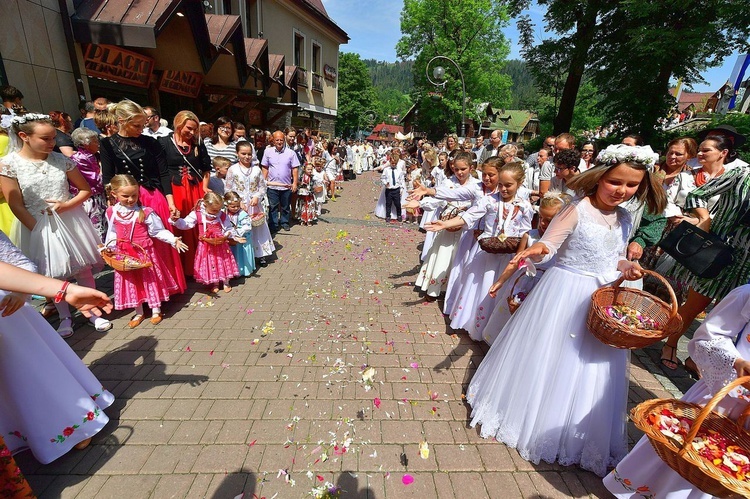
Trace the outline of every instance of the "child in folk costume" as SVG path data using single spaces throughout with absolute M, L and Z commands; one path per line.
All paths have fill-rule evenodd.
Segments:
M 422 169 L 423 170 L 422 179 L 429 179 L 421 185 L 430 188 L 437 188 L 445 182 L 446 178 L 453 174 L 448 163 L 448 157 L 447 153 L 442 152 L 438 154 L 433 148 L 424 153 Z M 437 219 L 438 213 L 434 210 L 430 211 L 425 211 L 420 221 L 420 228 L 423 229 L 425 225 Z M 421 254 L 421 260 L 424 261 L 430 246 L 424 245 Z M 428 232 L 426 236 L 426 241 L 434 239 L 435 233 Z M 446 176 L 446 168 L 449 170 Z
M 225 194 L 224 198 L 227 214 L 231 223 L 238 238 L 243 238 L 244 242 L 236 241 L 236 244 L 230 244 L 230 248 L 237 264 L 241 276 L 249 276 L 256 270 L 252 237 L 247 237 L 253 230 L 250 216 L 246 211 L 241 208 L 241 197 L 235 192 L 232 191 Z
M 172 224 L 179 229 L 184 230 L 194 228 L 197 224 L 199 231 L 199 238 L 194 267 L 194 275 L 197 282 L 211 286 L 211 293 L 217 293 L 222 282 L 225 292 L 231 292 L 230 279 L 239 275 L 238 267 L 226 239 L 234 236 L 234 230 L 226 213 L 222 211 L 224 203 L 222 198 L 212 192 L 208 192 L 197 204 L 194 210 L 184 218 L 172 217 Z
M 516 264 L 509 264 L 501 276 L 490 288 L 489 293 L 492 298 L 497 298 L 496 305 L 488 320 L 484 332 L 484 341 L 491 345 L 495 339 L 512 315 L 508 301 L 511 291 L 515 296 L 511 298 L 518 306 L 523 301 L 523 297 L 527 296 L 539 281 L 545 270 L 553 266 L 556 259 L 552 258 L 544 264 L 533 267 L 533 275 L 529 275 L 527 267 L 518 268 Z M 544 234 L 551 221 L 572 198 L 568 196 L 555 191 L 548 191 L 541 200 L 538 211 L 539 216 L 537 229 L 533 229 L 524 235 L 519 246 L 518 253 L 523 251 L 538 241 Z
M 577 176 L 567 184 L 581 196 L 567 206 L 553 219 L 541 240 L 513 258 L 514 265 L 529 257 L 535 263 L 543 263 L 556 256 L 556 265 L 546 271 L 533 291 L 501 331 L 473 377 L 466 397 L 472 408 L 472 426 L 480 424 L 482 438 L 492 437 L 517 450 L 523 458 L 534 463 L 556 461 L 563 465 L 576 464 L 601 476 L 627 454 L 626 412 L 627 408 L 629 351 L 606 346 L 589 333 L 586 323 L 592 292 L 622 276 L 629 281 L 643 277 L 639 263 L 626 260 L 626 248 L 631 227 L 631 216 L 620 205 L 635 196 L 647 204 L 651 212 L 661 212 L 667 204 L 664 191 L 649 171 L 658 157 L 649 147 L 631 147 L 618 144 L 600 153 L 597 166 Z
M 695 333 L 688 346 L 689 353 L 699 367 L 702 377 L 683 396 L 682 401 L 704 406 L 716 392 L 739 377 L 750 375 L 750 285 L 744 285 L 734 289 L 715 306 Z M 647 497 L 674 499 L 708 499 L 714 497 L 701 491 L 684 479 L 658 457 L 645 435 L 629 453 L 604 480 L 604 485 L 616 498 Z M 750 392 L 743 386 L 731 391 L 717 406 L 715 410 L 735 421 L 748 406 Z
M 463 226 L 457 230 L 436 232 L 428 232 L 424 244 L 429 246 L 426 257 L 414 285 L 430 298 L 437 298 L 441 293 L 445 292 L 457 245 L 462 234 L 469 227 Z M 430 213 L 437 213 L 430 217 L 434 220 L 440 219 L 443 214 L 453 218 L 471 206 L 472 201 L 448 201 L 432 197 L 427 197 L 419 201 L 410 201 L 406 206 L 417 204 L 425 210 L 425 216 Z M 453 175 L 442 183 L 442 187 L 448 189 L 457 188 L 461 186 L 474 187 L 481 192 L 481 186 L 479 181 L 470 176 L 471 159 L 467 153 L 460 153 L 453 162 Z
M 486 321 L 494 307 L 495 299 L 488 295 L 489 289 L 501 272 L 505 269 L 513 254 L 491 254 L 484 251 L 478 242 L 486 238 L 520 238 L 531 229 L 531 223 L 534 213 L 530 204 L 516 195 L 525 175 L 525 170 L 517 162 L 504 164 L 500 158 L 491 158 L 482 167 L 483 182 L 487 188 L 493 187 L 492 194 L 484 196 L 473 206 L 455 218 L 447 221 L 436 221 L 425 227 L 429 231 L 438 231 L 452 227 L 473 226 L 478 222 L 482 232 L 469 250 L 461 255 L 461 261 L 453 267 L 461 271 L 452 273 L 449 280 L 447 293 L 452 293 L 455 298 L 451 308 L 445 310 L 451 321 L 451 329 L 466 329 L 472 339 L 478 341 L 482 339 Z M 474 237 L 472 231 L 466 231 L 462 238 Z
M 179 291 L 179 285 L 167 270 L 167 264 L 154 249 L 154 238 L 171 245 L 180 253 L 188 248 L 182 240 L 164 227 L 160 219 L 151 208 L 144 208 L 139 202 L 139 185 L 132 175 L 119 174 L 113 177 L 108 185 L 109 191 L 116 201 L 115 206 L 108 208 L 106 213 L 109 224 L 105 246 L 116 248 L 118 252 L 137 258 L 147 258 L 152 266 L 126 271 L 115 270 L 114 287 L 115 309 L 122 310 L 135 307 L 135 313 L 128 325 L 131 329 L 140 325 L 145 319 L 143 303 L 147 303 L 151 310 L 151 323 L 155 325 L 162 321 L 161 303 L 169 300 L 169 296 Z M 146 255 L 138 254 L 137 247 L 142 248 Z
M 303 226 L 311 225 L 317 218 L 316 204 L 313 191 L 313 186 L 314 182 L 313 175 L 313 166 L 308 163 L 305 167 L 302 175 L 300 179 L 300 184 L 297 193 L 297 206 L 296 213 Z
M 408 197 L 408 191 L 413 189 L 422 184 L 420 174 L 421 172 L 415 158 L 408 162 L 408 172 L 405 179 L 406 189 L 403 190 L 401 200 L 401 204 L 403 207 L 407 203 Z M 405 221 L 408 223 L 417 223 L 421 214 L 421 209 L 418 207 L 405 207 Z
M 17 219 L 14 223 L 11 238 L 21 251 L 33 260 L 40 273 L 52 277 L 73 277 L 82 285 L 94 288 L 95 283 L 91 267 L 103 265 L 98 249 L 102 239 L 81 205 L 90 195 L 90 188 L 86 180 L 71 161 L 60 153 L 53 152 L 56 130 L 48 115 L 27 114 L 11 118 L 11 131 L 22 144 L 21 149 L 2 158 L 0 162 L 0 184 L 4 196 Z M 65 302 L 55 303 L 60 319 L 58 332 L 63 338 L 73 335 L 71 311 Z M 40 230 L 45 227 L 62 235 L 53 254 L 45 252 L 44 231 Z M 90 321 L 98 331 L 103 332 L 112 328 L 111 322 L 101 317 L 91 317 Z M 80 191 L 72 197 L 69 188 L 70 182 Z
M 326 201 L 326 191 L 325 186 L 327 182 L 326 174 L 323 168 L 326 161 L 321 157 L 317 156 L 312 159 L 314 168 L 313 177 L 313 187 L 312 187 L 316 208 L 316 213 L 319 217 L 322 213 L 322 206 Z
M 253 153 L 253 147 L 249 142 L 241 141 L 237 145 L 238 162 L 229 168 L 226 179 L 226 190 L 236 192 L 241 198 L 241 207 L 253 218 L 265 217 L 264 202 L 267 188 L 265 179 Z M 253 244 L 254 257 L 259 260 L 260 266 L 266 266 L 266 258 L 272 255 L 275 249 L 271 234 L 265 219 L 262 224 L 255 226 L 251 232 L 251 237 Z

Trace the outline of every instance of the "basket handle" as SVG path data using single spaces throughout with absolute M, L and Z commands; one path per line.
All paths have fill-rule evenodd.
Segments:
M 746 422 L 750 416 L 750 405 L 748 405 L 743 411 L 737 420 L 737 425 L 739 430 L 745 433 L 750 433 L 745 427 Z
M 745 376 L 734 380 L 719 390 L 701 410 L 698 416 L 693 423 L 690 431 L 685 439 L 683 446 L 678 452 L 678 455 L 682 457 L 688 449 L 691 443 L 696 436 L 702 424 L 718 403 L 732 390 L 738 386 L 750 382 L 750 376 Z M 749 411 L 746 409 L 740 419 Z
M 675 294 L 673 289 L 667 280 L 662 276 L 656 272 L 647 269 L 643 269 L 644 275 L 649 275 L 655 278 L 661 282 L 666 288 L 669 294 L 670 298 L 670 319 L 674 318 L 678 312 L 678 302 Z M 625 281 L 624 276 L 620 276 L 612 285 L 613 287 L 618 288 Z

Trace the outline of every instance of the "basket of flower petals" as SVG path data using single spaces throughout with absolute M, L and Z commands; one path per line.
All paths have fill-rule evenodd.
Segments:
M 636 426 L 646 434 L 659 457 L 684 478 L 705 493 L 718 497 L 739 496 L 750 497 L 750 436 L 743 427 L 750 414 L 750 405 L 736 422 L 712 410 L 726 395 L 739 386 L 750 382 L 750 377 L 742 377 L 733 381 L 718 391 L 704 407 L 674 399 L 656 399 L 643 402 L 631 411 L 630 416 Z
M 653 276 L 662 282 L 669 292 L 671 305 L 646 292 L 639 289 L 620 287 L 624 280 L 622 276 L 610 286 L 600 288 L 592 294 L 592 301 L 587 320 L 588 330 L 603 343 L 616 348 L 636 349 L 645 347 L 675 333 L 681 328 L 682 320 L 677 312 L 678 306 L 675 294 L 668 282 L 660 275 L 647 269 L 642 272 Z
M 222 236 L 220 237 L 214 237 L 200 236 L 199 239 L 204 242 L 210 244 L 210 245 L 219 246 L 227 242 L 227 237 Z
M 251 215 L 251 226 L 253 227 L 257 227 L 262 226 L 265 222 L 265 213 L 263 212 L 259 212 Z
M 101 247 L 101 255 L 105 263 L 117 271 L 122 272 L 136 270 L 153 266 L 145 249 L 139 245 L 127 240 L 118 240 L 116 245 L 105 247 Z

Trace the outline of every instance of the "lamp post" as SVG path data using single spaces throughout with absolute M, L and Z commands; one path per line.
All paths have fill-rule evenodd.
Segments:
M 446 83 L 445 76 L 445 68 L 439 65 L 434 68 L 432 76 L 439 81 L 439 83 L 430 78 L 429 68 L 432 63 L 438 59 L 445 60 L 453 64 L 457 70 L 461 80 L 462 86 L 462 105 L 461 128 L 461 137 L 465 137 L 466 96 L 464 77 L 463 74 L 458 64 L 451 58 L 444 56 L 438 55 L 429 60 L 426 66 L 426 74 L 428 81 L 434 85 L 445 87 Z
M 374 120 L 376 115 L 375 111 L 371 110 L 367 110 L 358 116 L 357 135 L 357 139 L 360 140 L 362 139 L 361 134 L 360 125 L 362 117 L 366 117 L 367 119 L 366 123 L 368 123 Z

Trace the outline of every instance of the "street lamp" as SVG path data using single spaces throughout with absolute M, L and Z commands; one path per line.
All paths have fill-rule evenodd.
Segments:
M 426 66 L 426 74 L 428 81 L 434 85 L 445 87 L 446 83 L 445 76 L 445 68 L 442 66 L 436 66 L 433 71 L 433 78 L 438 81 L 434 81 L 430 77 L 429 69 L 431 64 L 435 61 L 439 59 L 445 60 L 453 64 L 457 70 L 461 80 L 462 86 L 462 106 L 461 129 L 461 137 L 465 136 L 466 97 L 465 83 L 463 74 L 458 64 L 451 58 L 444 56 L 438 55 L 429 60 Z
M 367 118 L 366 124 L 374 120 L 376 116 L 375 111 L 371 110 L 367 110 L 358 116 L 357 135 L 357 139 L 360 140 L 362 139 L 361 134 L 360 124 L 363 117 Z

